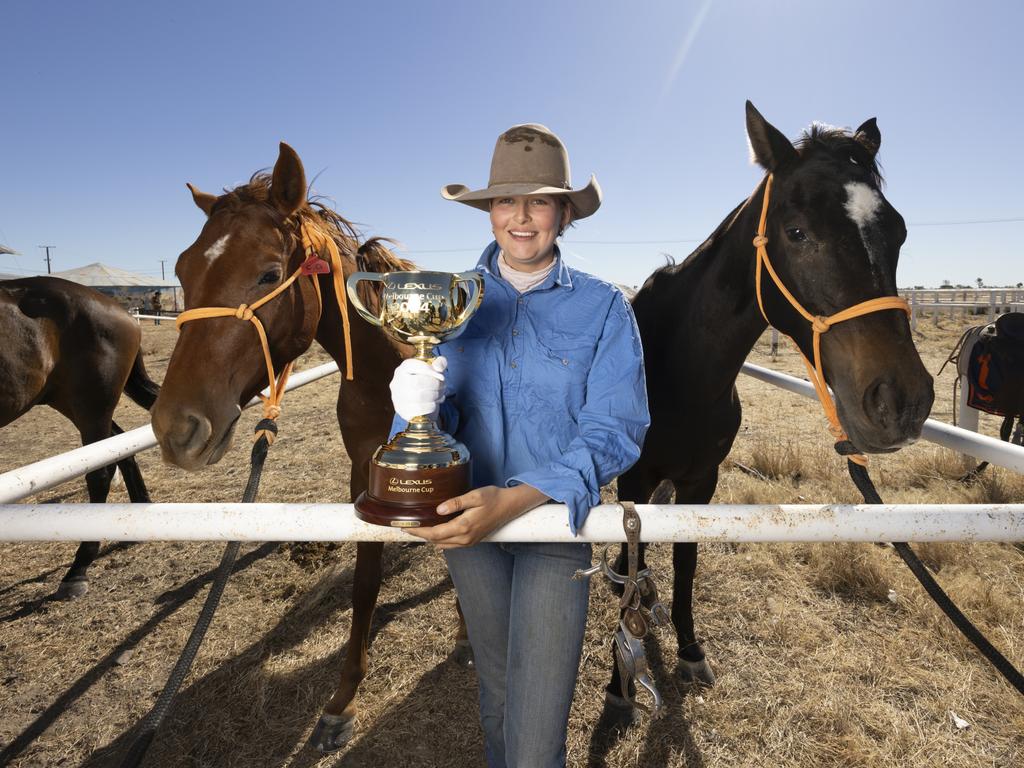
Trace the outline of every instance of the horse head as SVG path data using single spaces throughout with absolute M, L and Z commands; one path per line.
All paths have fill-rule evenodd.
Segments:
M 855 446 L 863 452 L 890 452 L 918 438 L 933 401 L 932 378 L 925 369 L 913 342 L 906 313 L 892 307 L 828 324 L 820 320 L 872 299 L 897 296 L 896 273 L 900 249 L 906 238 L 905 220 L 884 196 L 876 157 L 882 137 L 873 117 L 852 132 L 814 124 L 794 145 L 747 101 L 747 130 L 754 160 L 770 174 L 771 190 L 765 220 L 766 249 L 778 280 L 765 273 L 760 276 L 760 301 L 767 321 L 794 339 L 806 358 L 813 361 L 814 323 L 801 314 L 795 303 L 819 321 L 821 368 L 834 394 L 839 420 Z M 791 293 L 792 301 L 784 295 L 782 285 Z
M 219 196 L 202 192 L 189 185 L 195 203 L 208 217 L 196 241 L 179 256 L 175 269 L 183 289 L 186 311 L 201 308 L 238 308 L 235 314 L 180 323 L 181 333 L 172 354 L 161 392 L 152 410 L 152 425 L 166 462 L 191 470 L 217 462 L 227 450 L 241 407 L 268 384 L 268 367 L 259 335 L 252 322 L 245 322 L 254 311 L 248 309 L 300 271 L 306 256 L 300 229 L 303 222 L 326 218 L 307 203 L 305 174 L 300 158 L 291 147 L 283 143 L 272 174 L 257 173 L 245 185 Z M 275 374 L 310 347 L 322 312 L 314 275 L 312 280 L 301 276 L 255 312 L 266 333 L 267 345 Z M 347 227 L 341 217 L 329 216 Z

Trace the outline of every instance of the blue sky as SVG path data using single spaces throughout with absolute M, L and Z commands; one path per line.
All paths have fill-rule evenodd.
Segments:
M 603 208 L 566 235 L 564 246 L 570 264 L 621 283 L 638 284 L 670 254 L 683 258 L 756 184 L 761 172 L 749 164 L 742 107 L 747 97 L 784 133 L 793 138 L 813 120 L 851 127 L 877 115 L 889 198 L 909 223 L 898 276 L 901 285 L 953 282 L 1003 284 L 1024 280 L 1024 212 L 1020 152 L 1023 4 L 1007 2 L 809 2 L 805 0 L 661 2 L 320 2 L 3 3 L 3 44 L 0 48 L 0 241 L 22 253 L 0 257 L 0 273 L 45 270 L 39 244 L 54 244 L 54 270 L 97 261 L 158 275 L 196 236 L 203 220 L 183 185 L 187 180 L 210 192 L 245 181 L 253 171 L 272 165 L 281 139 L 297 148 L 318 191 L 367 233 L 395 236 L 424 267 L 455 270 L 470 267 L 490 238 L 486 215 L 438 196 L 444 183 L 485 184 L 495 137 L 512 123 L 541 122 L 555 130 L 568 145 L 577 186 L 594 171 L 606 192 Z M 947 223 L 1017 218 L 1014 222 L 982 224 Z

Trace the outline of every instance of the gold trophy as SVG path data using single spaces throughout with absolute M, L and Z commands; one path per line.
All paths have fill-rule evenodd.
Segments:
M 413 416 L 405 430 L 377 449 L 370 463 L 369 488 L 355 502 L 356 515 L 363 520 L 375 524 L 397 527 L 433 526 L 452 518 L 435 513 L 439 503 L 470 491 L 470 457 L 466 447 L 439 429 L 431 416 Z M 353 273 L 347 280 L 348 297 L 361 316 L 396 340 L 416 346 L 415 358 L 430 364 L 435 357 L 433 350 L 435 345 L 458 336 L 481 303 L 483 296 L 483 278 L 478 272 L 453 273 L 420 271 L 382 273 Z M 362 280 L 382 283 L 378 315 L 369 312 L 358 297 L 357 286 Z

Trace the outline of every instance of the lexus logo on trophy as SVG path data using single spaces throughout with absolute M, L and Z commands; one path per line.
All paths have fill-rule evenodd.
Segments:
M 470 490 L 470 459 L 467 448 L 439 429 L 431 416 L 416 416 L 410 420 L 407 428 L 377 450 L 371 460 L 368 491 L 361 494 L 355 502 L 356 516 L 370 523 L 398 527 L 432 526 L 451 518 L 437 515 L 436 508 L 440 503 Z M 430 364 L 434 358 L 433 347 L 458 336 L 479 306 L 483 296 L 483 279 L 478 272 L 456 273 L 412 271 L 381 274 L 363 272 L 352 274 L 347 281 L 348 295 L 360 315 L 396 340 L 416 346 L 415 358 Z M 362 280 L 382 283 L 378 314 L 371 313 L 360 300 L 356 287 Z

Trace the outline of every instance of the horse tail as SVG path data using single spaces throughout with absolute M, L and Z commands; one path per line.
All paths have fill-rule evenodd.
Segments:
M 137 353 L 129 376 L 125 385 L 124 392 L 134 402 L 147 410 L 151 409 L 159 393 L 160 387 L 148 377 L 144 364 L 141 348 Z

